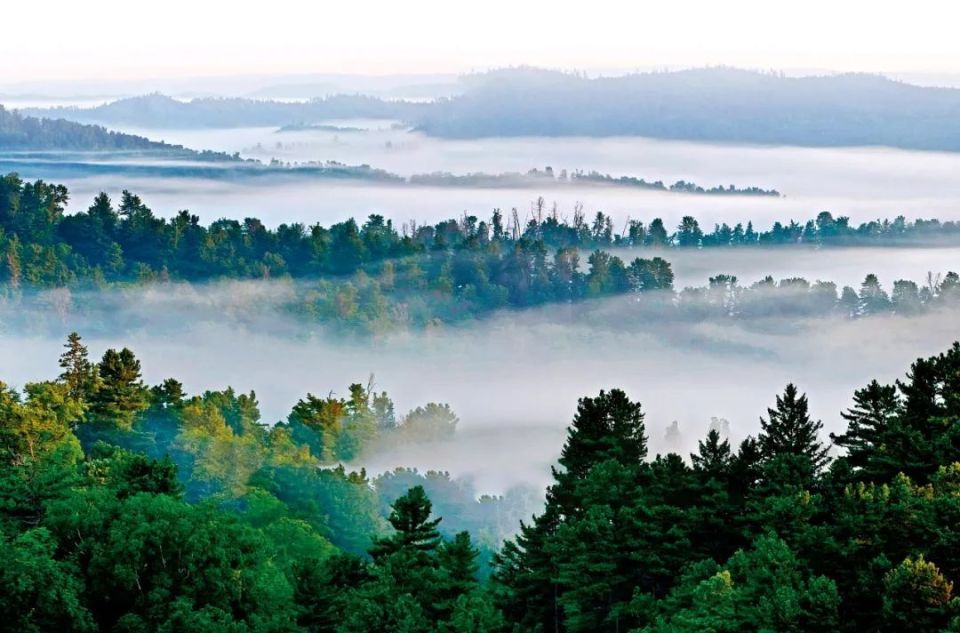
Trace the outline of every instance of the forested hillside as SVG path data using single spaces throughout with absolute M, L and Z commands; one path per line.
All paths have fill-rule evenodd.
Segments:
M 185 102 L 158 94 L 123 99 L 92 108 L 60 107 L 47 110 L 34 108 L 26 111 L 30 114 L 40 116 L 54 116 L 87 123 L 162 128 L 221 128 L 259 126 L 278 126 L 321 122 L 328 119 L 357 118 L 409 119 L 410 113 L 423 106 L 397 101 L 390 101 L 359 95 L 340 95 L 303 102 L 287 102 L 240 98 L 200 98 Z
M 418 128 L 431 135 L 460 138 L 511 136 L 641 136 L 667 139 L 818 146 L 880 145 L 904 148 L 960 151 L 960 132 L 954 123 L 960 108 L 960 90 L 912 86 L 876 75 L 856 74 L 796 77 L 727 68 L 709 68 L 595 78 L 524 68 L 492 72 L 478 79 L 474 88 L 459 96 L 440 101 L 419 113 Z
M 854 394 L 845 432 L 827 437 L 809 413 L 807 396 L 790 383 L 761 417 L 759 434 L 733 441 L 722 427 L 711 429 L 692 455 L 649 455 L 643 409 L 617 388 L 580 400 L 541 512 L 523 523 L 510 497 L 475 497 L 439 473 L 423 475 L 402 469 L 375 477 L 337 465 L 374 446 L 434 442 L 455 432 L 458 420 L 448 408 L 434 403 L 397 417 L 387 395 L 355 383 L 344 397 L 305 395 L 283 421 L 268 426 L 259 419 L 256 396 L 227 389 L 189 396 L 174 378 L 147 387 L 133 351 L 109 349 L 94 363 L 79 336 L 71 334 L 61 358 L 59 378 L 0 389 L 0 601 L 4 629 L 20 631 L 332 631 L 342 633 L 686 631 L 954 631 L 960 624 L 960 602 L 953 595 L 953 580 L 960 576 L 960 548 L 954 535 L 960 512 L 960 343 L 941 355 L 915 361 L 905 379 L 889 385 L 873 381 Z M 495 547 L 492 576 L 482 572 L 483 550 Z
M 99 126 L 81 124 L 63 119 L 39 118 L 24 115 L 16 111 L 8 111 L 0 104 L 0 150 L 115 151 L 151 152 L 171 157 L 201 157 L 207 159 L 227 160 L 232 158 L 216 152 L 197 152 L 175 145 L 152 141 L 143 137 L 111 131 Z

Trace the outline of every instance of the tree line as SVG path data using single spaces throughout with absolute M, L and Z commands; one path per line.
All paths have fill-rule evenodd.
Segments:
M 735 445 L 717 429 L 711 430 L 688 460 L 674 454 L 648 457 L 642 408 L 617 389 L 581 401 L 548 492 L 545 509 L 504 545 L 496 560 L 496 602 L 516 631 L 955 631 L 960 624 L 960 601 L 953 595 L 953 580 L 960 572 L 956 533 L 958 474 L 960 470 L 960 408 L 956 397 L 960 372 L 960 344 L 954 344 L 945 354 L 915 361 L 905 379 L 888 385 L 874 381 L 854 393 L 853 406 L 842 414 L 848 425 L 844 432 L 823 437 L 821 422 L 810 417 L 807 396 L 790 383 L 760 420 L 760 433 Z
M 217 278 L 297 277 L 352 274 L 373 263 L 416 254 L 466 251 L 496 255 L 518 248 L 531 252 L 562 249 L 651 248 L 693 248 L 806 244 L 816 245 L 893 244 L 934 239 L 949 241 L 960 234 L 960 223 L 923 220 L 873 221 L 852 228 L 847 217 L 835 218 L 825 211 L 806 224 L 776 222 L 769 231 L 756 232 L 752 224 L 719 225 L 707 234 L 693 217 L 685 217 L 673 232 L 658 218 L 648 224 L 630 219 L 619 231 L 610 216 L 598 212 L 591 222 L 579 205 L 568 219 L 539 199 L 525 219 L 515 209 L 508 216 L 496 209 L 488 221 L 469 215 L 429 225 L 412 222 L 399 227 L 381 215 L 371 215 L 362 224 L 353 219 L 329 226 L 284 223 L 272 230 L 253 217 L 242 221 L 222 219 L 203 226 L 197 216 L 183 210 L 171 219 L 159 217 L 136 195 L 124 190 L 118 205 L 102 192 L 87 210 L 68 215 L 63 212 L 70 195 L 66 187 L 41 181 L 26 182 L 14 173 L 0 179 L 0 281 L 7 286 L 62 286 L 84 281 L 100 284 L 112 281 L 165 278 L 193 281 Z

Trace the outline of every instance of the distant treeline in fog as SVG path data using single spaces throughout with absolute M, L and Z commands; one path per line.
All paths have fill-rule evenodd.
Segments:
M 423 104 L 398 101 L 387 101 L 372 97 L 359 95 L 339 95 L 302 102 L 288 102 L 241 98 L 200 98 L 184 102 L 157 93 L 138 97 L 127 98 L 91 108 L 65 107 L 24 109 L 24 114 L 61 118 L 88 123 L 174 129 L 183 128 L 221 128 L 271 126 L 302 126 L 334 119 L 356 118 L 409 120 Z
M 395 258 L 426 253 L 464 252 L 508 258 L 511 252 L 523 253 L 526 260 L 543 260 L 549 248 L 558 252 L 617 247 L 658 249 L 687 248 L 737 248 L 796 245 L 823 247 L 838 245 L 885 245 L 960 242 L 960 223 L 923 220 L 872 221 L 853 227 L 847 218 L 824 212 L 806 223 L 776 223 L 767 231 L 756 231 L 752 224 L 718 225 L 708 233 L 689 215 L 671 232 L 659 218 L 647 223 L 630 219 L 619 231 L 610 217 L 599 212 L 589 221 L 579 206 L 570 218 L 562 217 L 556 208 L 548 209 L 542 197 L 524 219 L 514 208 L 508 216 L 496 209 L 489 221 L 466 215 L 431 225 L 408 223 L 399 228 L 381 215 L 372 215 L 362 224 L 353 219 L 329 226 L 284 223 L 272 230 L 255 217 L 240 221 L 222 219 L 205 226 L 186 210 L 169 219 L 157 217 L 139 197 L 125 190 L 117 207 L 107 195 L 101 192 L 86 211 L 68 215 L 63 212 L 69 193 L 65 186 L 42 181 L 26 182 L 14 173 L 0 178 L 0 251 L 4 252 L 0 279 L 8 285 L 57 286 L 88 279 L 100 282 L 160 277 L 187 280 L 352 274 L 369 264 Z M 527 267 L 511 263 L 505 274 L 517 275 Z
M 371 215 L 362 225 L 352 219 L 327 227 L 284 224 L 270 230 L 258 220 L 218 220 L 205 227 L 185 210 L 170 220 L 159 218 L 135 195 L 125 191 L 117 209 L 107 195 L 100 193 L 87 211 L 64 216 L 67 188 L 42 182 L 27 183 L 12 174 L 0 180 L 0 284 L 6 295 L 15 299 L 24 290 L 55 287 L 98 288 L 114 283 L 294 277 L 303 280 L 280 308 L 328 326 L 377 334 L 475 319 L 501 308 L 521 308 L 615 296 L 643 296 L 631 314 L 672 319 L 753 318 L 768 316 L 866 316 L 882 313 L 915 314 L 934 306 L 955 303 L 959 283 L 955 272 L 922 283 L 897 279 L 888 295 L 875 275 L 868 275 L 860 290 L 823 281 L 768 278 L 743 288 L 735 277 L 720 273 L 711 278 L 707 287 L 674 290 L 674 272 L 665 257 L 672 249 L 774 247 L 803 244 L 826 248 L 836 244 L 898 244 L 933 236 L 943 241 L 960 238 L 960 227 L 953 223 L 892 221 L 867 223 L 855 228 L 825 212 L 806 225 L 777 223 L 768 231 L 723 225 L 706 235 L 689 216 L 670 234 L 659 219 L 647 225 L 631 220 L 622 233 L 614 233 L 610 218 L 600 213 L 589 223 L 579 209 L 569 223 L 540 203 L 525 223 L 515 210 L 509 218 L 496 209 L 489 222 L 469 215 L 431 225 L 406 224 L 399 229 L 381 215 Z M 627 262 L 603 249 L 616 247 L 637 249 L 639 256 Z M 63 299 L 56 310 L 69 313 L 72 300 Z M 580 268 L 584 255 L 589 269 Z
M 249 99 L 199 99 L 186 103 L 158 95 L 131 98 L 93 108 L 31 109 L 30 113 L 105 124 L 160 128 L 275 126 L 319 124 L 331 119 L 364 117 L 397 120 L 433 136 L 460 138 L 519 136 L 634 136 L 701 141 L 827 146 L 877 145 L 926 150 L 960 151 L 960 131 L 955 124 L 960 105 L 960 89 L 915 86 L 874 75 L 855 74 L 795 77 L 726 68 L 713 68 L 596 78 L 529 68 L 514 68 L 470 77 L 464 94 L 424 103 L 389 101 L 358 95 L 343 95 L 293 104 Z
M 532 169 L 525 173 L 507 173 L 497 174 L 477 173 L 457 175 L 446 172 L 437 172 L 426 174 L 416 174 L 409 177 L 410 184 L 438 186 L 499 187 L 507 186 L 526 187 L 535 187 L 548 183 L 554 185 L 609 185 L 665 192 L 712 195 L 727 195 L 779 197 L 780 193 L 773 189 L 764 189 L 753 186 L 741 188 L 733 185 L 704 188 L 694 183 L 681 180 L 669 185 L 660 180 L 650 181 L 632 176 L 613 176 L 592 170 L 588 172 L 577 170 L 569 172 L 565 169 L 556 172 L 549 166 L 543 169 Z
M 8 111 L 0 104 L 0 149 L 7 151 L 31 150 L 148 152 L 152 155 L 160 155 L 167 158 L 188 158 L 210 160 L 240 160 L 236 157 L 217 152 L 189 150 L 181 146 L 152 141 L 144 137 L 112 131 L 96 125 L 86 125 L 66 120 L 25 116 L 16 111 Z

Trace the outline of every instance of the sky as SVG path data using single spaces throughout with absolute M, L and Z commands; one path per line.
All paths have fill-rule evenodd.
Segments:
M 817 69 L 843 71 L 960 73 L 960 41 L 954 31 L 960 8 L 953 0 L 914 0 L 910 2 L 879 0 L 725 0 L 644 0 L 542 1 L 493 0 L 458 2 L 447 0 L 273 0 L 264 3 L 241 0 L 170 0 L 148 3 L 125 0 L 36 0 L 5 5 L 3 35 L 0 39 L 0 83 L 60 80 L 94 81 L 255 74 L 346 73 L 354 74 L 455 73 L 521 64 L 592 71 L 723 65 L 763 69 Z

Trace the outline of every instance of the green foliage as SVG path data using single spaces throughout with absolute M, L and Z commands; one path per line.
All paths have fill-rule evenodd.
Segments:
M 716 421 L 688 462 L 674 454 L 648 456 L 643 409 L 617 388 L 580 399 L 541 512 L 527 523 L 525 492 L 479 498 L 471 486 L 442 473 L 400 468 L 370 479 L 365 471 L 350 472 L 339 461 L 394 442 L 440 442 L 454 434 L 458 419 L 446 405 L 430 404 L 397 418 L 388 395 L 352 383 L 346 397 L 306 395 L 281 425 L 262 425 L 256 396 L 227 389 L 190 396 L 174 378 L 147 388 L 133 352 L 110 350 L 93 366 L 78 335 L 69 336 L 58 381 L 28 384 L 21 392 L 0 385 L 0 628 L 30 631 L 307 631 L 337 633 L 397 632 L 610 631 L 948 631 L 960 626 L 953 582 L 960 574 L 960 458 L 957 438 L 960 343 L 940 355 L 914 362 L 906 379 L 888 387 L 874 381 L 854 395 L 847 432 L 834 438 L 847 452 L 830 463 L 804 396 L 790 384 L 762 421 L 760 435 L 731 446 L 726 425 Z M 486 579 L 487 559 L 498 545 L 491 578 Z
M 147 391 L 141 380 L 140 363 L 129 349 L 124 348 L 119 352 L 112 349 L 107 350 L 97 368 L 98 378 L 97 387 L 90 398 L 90 412 L 92 420 L 98 425 L 126 430 L 131 429 L 136 415 L 146 409 L 148 404 Z
M 806 397 L 790 384 L 763 421 L 759 439 L 746 438 L 735 452 L 717 426 L 708 433 L 687 465 L 676 455 L 646 460 L 633 406 L 615 406 L 609 395 L 582 400 L 548 492 L 546 508 L 496 555 L 493 588 L 496 603 L 516 630 L 607 631 L 941 631 L 960 622 L 950 580 L 960 574 L 960 542 L 955 527 L 960 519 L 960 462 L 955 454 L 954 426 L 960 344 L 944 354 L 916 362 L 906 380 L 888 388 L 874 382 L 855 396 L 855 406 L 844 417 L 851 423 L 846 434 L 835 437 L 850 451 L 829 465 L 819 422 L 810 418 Z
M 0 614 L 3 630 L 42 633 L 48 631 L 80 632 L 96 630 L 91 615 L 81 601 L 82 585 L 69 564 L 55 559 L 57 543 L 46 528 L 36 528 L 20 533 L 10 542 L 4 541 L 0 551 Z
M 33 301 L 26 289 L 55 288 L 63 290 L 54 303 L 61 319 L 76 308 L 68 288 L 116 284 L 291 277 L 309 280 L 293 287 L 293 296 L 283 301 L 283 309 L 336 330 L 379 336 L 408 329 L 423 329 L 475 319 L 505 308 L 521 308 L 617 295 L 645 299 L 630 302 L 639 313 L 687 319 L 764 317 L 772 312 L 801 316 L 843 315 L 853 318 L 892 313 L 913 315 L 940 305 L 960 302 L 960 278 L 953 272 L 920 288 L 913 281 L 895 280 L 889 296 L 875 275 L 867 275 L 860 292 L 827 282 L 768 278 L 745 288 L 729 275 L 714 275 L 707 287 L 673 290 L 674 274 L 662 248 L 712 248 L 783 245 L 896 244 L 960 233 L 959 224 L 920 220 L 910 225 L 903 218 L 851 227 L 847 219 L 822 214 L 805 225 L 776 223 L 770 231 L 756 232 L 751 225 L 718 226 L 708 234 L 688 215 L 671 235 L 658 218 L 648 224 L 631 219 L 623 233 L 614 232 L 611 217 L 600 213 L 589 223 L 579 209 L 570 222 L 540 210 L 524 224 L 516 213 L 507 225 L 498 210 L 488 222 L 473 216 L 399 229 L 381 215 L 371 215 L 364 221 L 350 219 L 332 226 L 283 224 L 272 230 L 257 219 L 218 220 L 206 226 L 185 210 L 170 218 L 159 218 L 137 195 L 125 190 L 117 204 L 101 192 L 86 211 L 64 215 L 67 188 L 10 174 L 0 179 L 0 296 L 25 313 Z M 608 252 L 610 248 L 642 249 L 641 256 L 626 261 Z M 74 390 L 83 382 L 81 359 L 73 354 L 68 362 L 79 362 L 70 379 Z M 589 270 L 581 270 L 581 254 L 585 252 Z M 46 316 L 50 306 L 32 309 Z
M 749 550 L 738 552 L 717 570 L 716 565 L 702 565 L 689 572 L 672 592 L 657 606 L 661 612 L 655 622 L 641 630 L 647 632 L 713 631 L 717 632 L 770 631 L 799 633 L 832 632 L 838 629 L 838 607 L 840 600 L 835 584 L 827 578 L 810 576 L 787 545 L 780 539 L 770 536 L 759 538 Z
M 423 488 L 419 486 L 413 488 L 394 502 L 388 520 L 396 532 L 392 535 L 378 540 L 370 551 L 373 558 L 386 557 L 403 550 L 426 552 L 436 549 L 440 537 L 436 528 L 441 519 L 429 520 L 432 510 L 432 505 Z
M 883 631 L 902 631 L 910 629 L 921 631 L 937 631 L 944 630 L 960 606 L 953 597 L 953 584 L 942 575 L 936 565 L 920 556 L 914 560 L 909 557 L 884 576 L 884 583 L 882 613 Z
M 760 449 L 765 457 L 764 476 L 771 485 L 808 485 L 817 475 L 826 463 L 828 449 L 819 442 L 818 437 L 823 423 L 810 419 L 808 412 L 808 402 L 805 394 L 800 394 L 793 383 L 787 385 L 782 396 L 776 396 L 776 408 L 768 408 L 768 417 L 761 420 L 761 432 L 758 438 Z

